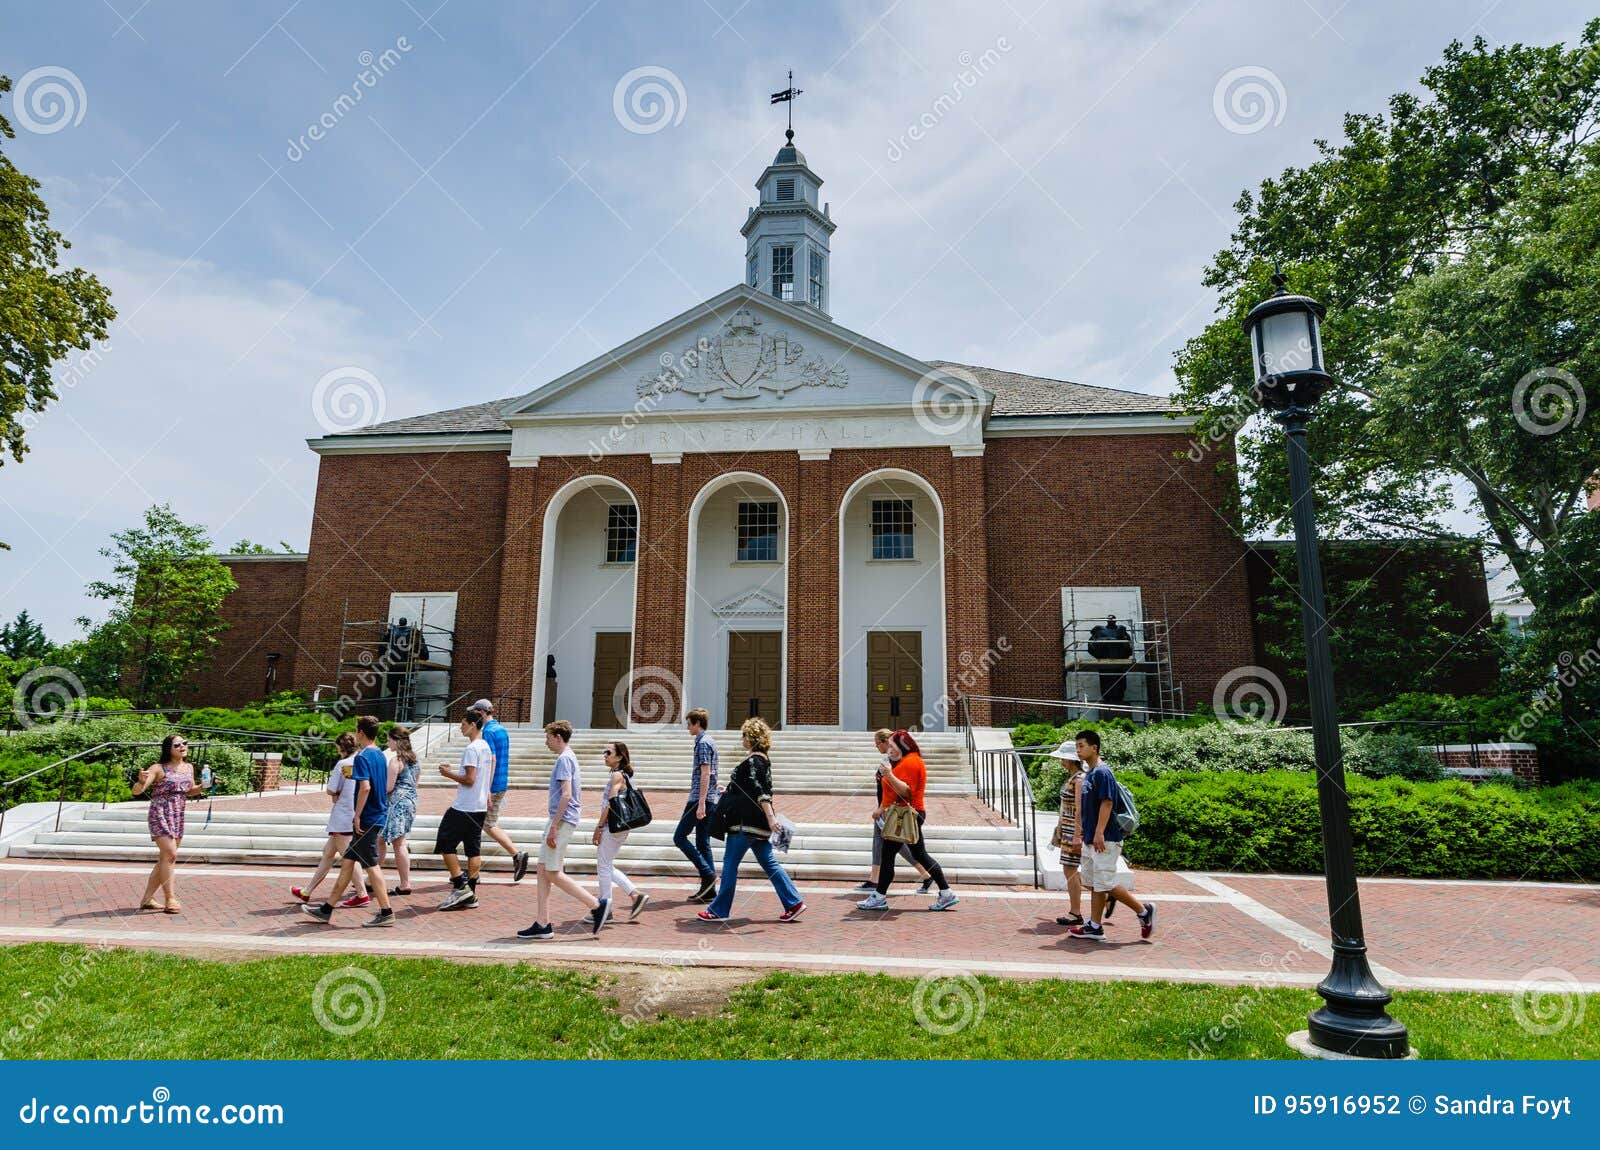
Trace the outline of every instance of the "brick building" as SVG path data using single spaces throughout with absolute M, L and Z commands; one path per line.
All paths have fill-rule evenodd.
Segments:
M 279 653 L 279 683 L 339 686 L 346 619 L 431 633 L 432 698 L 499 694 L 511 718 L 569 717 L 577 726 L 676 721 L 686 706 L 705 705 L 719 724 L 756 712 L 785 727 L 944 726 L 952 694 L 1096 699 L 1100 675 L 1071 673 L 1089 625 L 1114 612 L 1127 627 L 1141 670 L 1124 684 L 1129 705 L 1206 701 L 1220 676 L 1253 660 L 1245 548 L 1227 512 L 1231 494 L 1214 449 L 1195 449 L 1190 420 L 1172 415 L 1160 397 L 906 355 L 837 324 L 829 314 L 831 217 L 816 175 L 790 141 L 763 174 L 743 233 L 747 242 L 745 281 L 530 393 L 312 439 L 321 463 L 308 556 L 260 567 L 269 578 L 243 578 L 226 611 L 234 627 L 201 692 L 209 702 L 258 697 L 268 653 Z

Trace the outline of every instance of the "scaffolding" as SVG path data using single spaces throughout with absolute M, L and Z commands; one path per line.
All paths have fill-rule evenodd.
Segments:
M 1171 631 L 1165 619 L 1118 619 L 1119 625 L 1127 631 L 1127 638 L 1111 638 L 1093 633 L 1106 620 L 1103 614 L 1093 618 L 1067 617 L 1063 629 L 1065 699 L 1104 705 L 1108 718 L 1121 714 L 1144 720 L 1150 711 L 1163 716 L 1184 712 L 1184 686 L 1174 680 Z M 1115 699 L 1115 685 L 1119 679 L 1123 687 L 1122 699 Z
M 348 599 L 343 608 L 336 687 L 339 697 L 358 698 L 372 704 L 379 716 L 398 722 L 415 723 L 441 720 L 450 699 L 455 630 L 428 623 L 427 603 L 423 603 L 415 620 L 350 620 Z

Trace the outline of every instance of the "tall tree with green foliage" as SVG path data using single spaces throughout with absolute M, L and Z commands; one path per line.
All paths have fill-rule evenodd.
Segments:
M 7 454 L 19 463 L 27 449 L 24 440 L 36 414 L 56 398 L 51 369 L 74 349 L 87 351 L 94 340 L 105 340 L 115 314 L 108 289 L 91 274 L 79 268 L 61 268 L 59 255 L 72 245 L 49 226 L 49 211 L 38 191 L 40 183 L 20 170 L 0 151 L 0 466 Z M 0 139 L 13 139 L 15 134 L 8 120 L 0 114 Z M 0 96 L 11 90 L 11 79 L 0 75 Z
M 119 653 L 124 686 L 136 706 L 172 705 L 214 652 L 225 625 L 219 610 L 226 596 L 237 587 L 227 567 L 214 556 L 205 528 L 184 523 L 166 504 L 147 509 L 142 526 L 112 534 L 112 545 L 100 553 L 112 561 L 112 579 L 90 583 L 87 594 L 112 603 L 109 618 L 93 630 L 101 639 L 110 642 Z
M 51 645 L 42 627 L 32 618 L 27 610 L 23 608 L 12 622 L 0 627 L 0 653 L 12 659 L 41 658 L 50 651 Z
M 1238 429 L 1254 373 L 1239 321 L 1265 295 L 1274 264 L 1282 264 L 1294 287 L 1327 304 L 1325 355 L 1336 381 L 1309 427 L 1319 521 L 1327 535 L 1451 538 L 1443 518 L 1464 491 L 1481 526 L 1479 538 L 1507 555 L 1554 650 L 1592 641 L 1596 629 L 1576 630 L 1550 589 L 1562 579 L 1600 588 L 1600 553 L 1571 545 L 1572 532 L 1591 534 L 1583 508 L 1585 486 L 1600 466 L 1600 419 L 1582 418 L 1586 389 L 1600 402 L 1600 157 L 1600 21 L 1593 21 L 1573 47 L 1452 43 L 1421 79 L 1426 96 L 1404 93 L 1392 97 L 1387 114 L 1347 114 L 1342 142 L 1317 141 L 1318 160 L 1268 179 L 1238 200 L 1238 230 L 1205 272 L 1205 282 L 1220 292 L 1219 317 L 1179 352 L 1179 401 L 1202 415 L 1202 433 Z M 1261 533 L 1283 533 L 1291 515 L 1282 437 L 1272 425 L 1255 416 L 1238 435 L 1246 526 Z

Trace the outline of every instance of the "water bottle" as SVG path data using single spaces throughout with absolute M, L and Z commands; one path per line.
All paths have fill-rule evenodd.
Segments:
M 213 777 L 211 769 L 207 766 L 202 768 L 201 777 L 201 788 L 208 791 L 213 787 Z

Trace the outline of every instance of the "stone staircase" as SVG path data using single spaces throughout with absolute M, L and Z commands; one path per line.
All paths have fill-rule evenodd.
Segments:
M 311 871 L 325 842 L 325 813 L 253 810 L 250 800 L 215 803 L 209 821 L 198 804 L 190 811 L 180 858 L 186 864 L 287 864 Z M 130 803 L 102 809 L 91 806 L 63 820 L 61 830 L 42 832 L 30 843 L 10 845 L 10 857 L 152 862 L 157 850 L 149 840 L 144 803 Z M 1013 826 L 956 826 L 929 828 L 929 851 L 941 862 L 952 884 L 1033 884 L 1032 861 L 1024 852 L 1021 829 Z M 797 881 L 864 879 L 869 864 L 871 828 L 867 824 L 801 824 L 784 864 Z M 618 860 L 623 872 L 635 876 L 673 876 L 688 883 L 695 872 L 671 842 L 676 812 L 659 812 L 655 823 L 632 832 Z M 443 867 L 439 857 L 429 854 L 440 817 L 418 814 L 411 836 L 413 867 L 427 871 Z M 585 818 L 569 849 L 567 871 L 578 874 L 594 873 L 593 819 Z M 505 817 L 501 823 L 523 849 L 535 848 L 543 819 Z M 509 870 L 511 861 L 486 835 L 484 865 L 488 870 Z M 287 872 L 285 884 L 306 877 L 297 872 Z M 751 859 L 741 871 L 760 872 Z M 902 863 L 900 874 L 916 873 Z M 714 852 L 720 860 L 720 844 L 713 842 Z
M 771 752 L 775 792 L 871 795 L 879 759 L 869 732 L 793 731 L 774 731 Z M 691 771 L 692 739 L 684 730 L 620 731 L 578 729 L 570 745 L 578 758 L 585 790 L 600 788 L 606 779 L 601 751 L 613 737 L 628 744 L 637 784 L 647 790 L 686 791 Z M 928 794 L 953 795 L 974 793 L 964 738 L 958 733 L 929 733 L 916 736 L 928 768 Z M 507 725 L 511 740 L 511 788 L 545 788 L 554 757 L 546 748 L 542 726 Z M 725 783 L 744 754 L 738 731 L 711 731 L 719 750 L 719 775 Z M 458 733 L 431 744 L 423 757 L 426 762 L 457 761 L 464 741 Z M 451 786 L 436 772 L 423 771 L 421 785 Z

